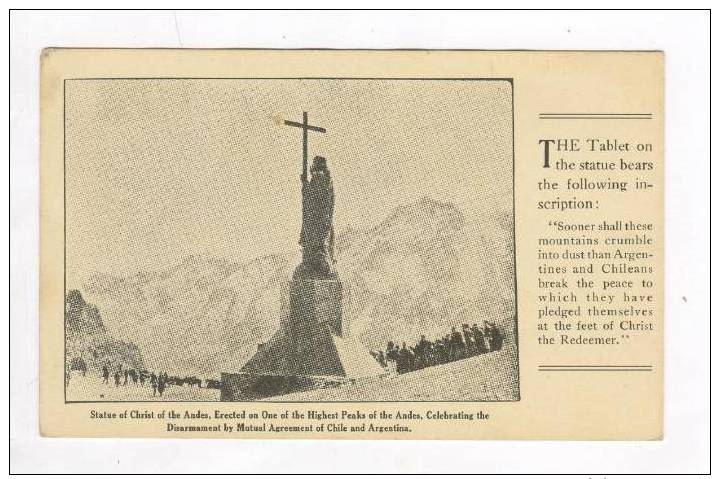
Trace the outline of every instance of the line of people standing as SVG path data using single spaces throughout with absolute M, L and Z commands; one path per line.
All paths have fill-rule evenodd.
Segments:
M 400 345 L 390 341 L 385 351 L 378 351 L 372 353 L 376 360 L 385 368 L 401 374 L 431 366 L 442 364 L 501 349 L 503 340 L 503 335 L 495 323 L 488 321 L 483 321 L 483 326 L 463 324 L 459 332 L 456 327 L 452 327 L 450 332 L 441 338 L 431 341 L 422 335 L 416 345 L 408 347 L 405 342 Z
M 164 372 L 158 374 L 144 370 L 139 371 L 131 368 L 124 368 L 121 363 L 116 370 L 112 373 L 115 387 L 126 386 L 129 384 L 129 380 L 136 386 L 144 387 L 147 380 L 153 391 L 153 397 L 157 395 L 162 396 L 168 385 L 168 374 Z M 102 369 L 103 384 L 110 384 L 110 364 L 105 364 Z

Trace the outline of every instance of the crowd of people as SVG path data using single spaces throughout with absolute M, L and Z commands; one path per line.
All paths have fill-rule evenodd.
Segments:
M 108 363 L 102 367 L 102 372 L 103 384 L 110 384 L 110 378 L 112 377 L 115 387 L 128 386 L 130 383 L 135 386 L 145 387 L 146 382 L 152 388 L 153 396 L 157 395 L 162 396 L 170 383 L 168 374 L 164 372 L 157 373 L 144 370 L 138 370 L 130 368 L 124 368 L 121 364 L 112 374 Z
M 123 368 L 121 363 L 113 372 L 110 365 L 107 364 L 102 367 L 102 372 L 103 384 L 111 385 L 111 378 L 115 387 L 127 386 L 130 385 L 143 387 L 147 384 L 152 388 L 153 396 L 158 396 L 162 397 L 166 389 L 170 386 L 191 386 L 202 387 L 202 380 L 194 376 L 183 377 L 170 376 L 165 372 L 157 373 L 145 370 L 138 370 L 131 368 Z M 206 382 L 206 388 L 220 389 L 220 382 L 209 378 Z
M 464 324 L 459 328 L 452 327 L 450 332 L 442 337 L 434 340 L 428 340 L 424 334 L 414 346 L 409 346 L 405 343 L 388 342 L 385 351 L 371 351 L 372 355 L 382 367 L 391 372 L 400 374 L 455 361 L 501 349 L 503 342 L 503 335 L 495 323 L 485 320 L 481 326 Z M 120 363 L 115 369 L 108 362 L 101 369 L 102 383 L 116 387 L 134 386 L 145 387 L 146 383 L 152 390 L 152 395 L 161 397 L 169 386 L 191 386 L 202 387 L 202 380 L 194 376 L 184 377 L 170 376 L 165 372 L 156 373 L 142 369 L 125 368 Z M 80 371 L 84 377 L 88 368 L 83 359 L 75 358 L 70 362 L 70 370 Z M 207 378 L 205 388 L 221 389 L 221 381 Z M 66 371 L 66 385 L 70 379 L 70 373 Z
M 420 340 L 413 346 L 408 346 L 404 341 L 401 345 L 390 341 L 385 351 L 372 352 L 373 357 L 385 368 L 392 372 L 401 374 L 420 369 L 463 359 L 501 349 L 503 340 L 502 333 L 494 322 L 483 321 L 483 326 L 463 324 L 459 332 L 456 327 L 452 327 L 450 332 L 443 337 L 432 341 L 421 335 Z

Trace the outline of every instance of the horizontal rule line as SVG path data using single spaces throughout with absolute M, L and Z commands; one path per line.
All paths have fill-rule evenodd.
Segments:
M 652 368 L 652 365 L 539 365 L 538 368 Z
M 595 113 L 583 112 L 585 113 L 578 112 L 573 113 L 539 113 L 540 116 L 652 116 L 652 113 Z
M 590 116 L 540 116 L 539 119 L 550 120 L 571 120 L 575 119 L 580 120 L 652 120 L 652 117 L 639 117 L 631 116 L 633 117 L 623 116 L 601 116 L 596 117 Z
M 598 368 L 582 369 L 576 368 L 566 369 L 556 368 L 544 369 L 540 368 L 539 371 L 544 372 L 652 372 L 652 368 L 636 368 L 626 369 L 616 368 L 602 369 Z

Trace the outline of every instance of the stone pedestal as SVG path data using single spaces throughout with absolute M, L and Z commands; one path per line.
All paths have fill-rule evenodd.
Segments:
M 241 373 L 237 374 L 229 373 L 221 373 L 221 401 L 240 401 L 244 400 L 251 401 L 305 390 L 314 389 L 316 385 L 312 378 L 306 378 L 294 376 L 262 375 L 247 373 Z
M 240 374 L 232 375 L 224 374 L 223 389 L 222 400 L 242 400 L 264 394 L 271 396 L 297 390 L 307 389 L 309 384 L 318 384 L 318 380 L 343 380 L 363 377 L 378 376 L 383 373 L 382 368 L 362 345 L 345 336 L 343 329 L 343 297 L 346 292 L 338 279 L 295 279 L 290 282 L 288 315 L 282 320 L 280 328 L 269 341 L 258 346 L 258 351 L 242 368 Z
M 292 367 L 294 375 L 303 376 L 345 376 L 344 371 L 333 343 L 332 336 L 342 336 L 342 286 L 339 280 L 293 280 L 290 286 L 290 308 L 288 329 L 287 348 L 296 360 Z
M 342 310 L 343 290 L 342 283 L 338 280 L 292 280 L 290 284 L 290 322 L 293 328 L 300 334 L 307 328 L 311 328 L 313 324 L 327 325 L 335 335 L 342 336 Z

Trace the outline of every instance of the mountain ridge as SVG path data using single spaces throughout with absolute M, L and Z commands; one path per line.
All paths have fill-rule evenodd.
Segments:
M 424 333 L 430 337 L 440 335 L 461 324 L 493 320 L 509 335 L 515 335 L 513 258 L 512 231 L 506 231 L 511 219 L 499 218 L 496 224 L 470 225 L 456 205 L 424 197 L 413 203 L 397 207 L 386 218 L 367 230 L 347 229 L 336 236 L 336 264 L 346 295 L 347 310 L 343 320 L 349 333 L 370 349 L 382 349 L 387 341 L 413 341 Z M 287 311 L 287 289 L 294 265 L 290 261 L 296 254 L 262 256 L 244 262 L 190 255 L 160 271 L 140 272 L 125 278 L 99 273 L 89 275 L 82 288 L 101 309 L 108 329 L 113 335 L 139 345 L 148 364 L 170 371 L 217 376 L 220 371 L 238 371 L 260 343 L 269 340 Z M 481 230 L 500 228 L 500 245 L 488 240 Z

